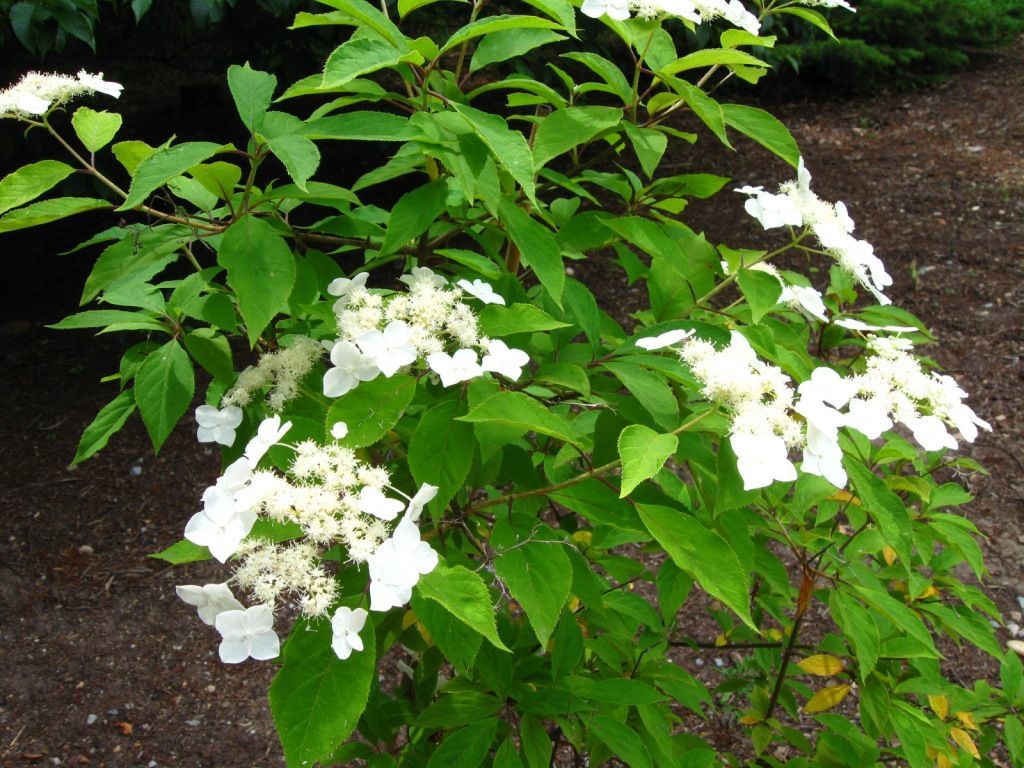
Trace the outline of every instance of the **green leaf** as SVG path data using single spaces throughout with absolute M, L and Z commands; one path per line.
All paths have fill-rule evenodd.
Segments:
M 223 234 L 218 252 L 218 263 L 227 270 L 227 282 L 237 297 L 240 312 L 245 323 L 250 344 L 254 347 L 263 331 L 278 312 L 285 311 L 296 277 L 295 259 L 288 245 L 272 226 L 264 220 L 251 215 L 245 215 L 233 223 Z
M 671 434 L 659 434 L 644 425 L 630 425 L 623 430 L 618 439 L 618 449 L 622 462 L 622 476 L 620 498 L 625 498 L 642 482 L 654 476 L 675 452 L 678 446 L 678 438 Z
M 301 190 L 306 191 L 306 183 L 318 168 L 321 158 L 319 150 L 313 142 L 304 136 L 293 134 L 286 134 L 266 139 L 267 145 L 271 151 L 281 162 L 294 182 Z
M 480 331 L 488 337 L 502 337 L 522 333 L 530 333 L 568 327 L 568 324 L 554 319 L 550 314 L 531 304 L 515 303 L 508 307 L 490 303 L 482 310 L 479 316 Z
M 111 149 L 116 158 L 130 175 L 134 175 L 141 162 L 154 153 L 156 149 L 145 142 L 137 140 L 119 142 L 113 145 Z
M 154 447 L 154 451 L 158 452 L 179 419 L 183 416 L 191 402 L 195 387 L 193 368 L 188 355 L 178 342 L 172 339 L 153 352 L 142 362 L 135 379 L 134 394 L 142 417 Z
M 345 445 L 355 448 L 370 445 L 378 441 L 397 423 L 415 394 L 416 380 L 410 376 L 396 375 L 389 378 L 381 376 L 371 381 L 360 383 L 357 388 L 331 404 L 327 416 L 327 430 L 338 421 L 344 421 L 350 429 L 345 439 Z
M 510 15 L 503 14 L 477 19 L 467 24 L 455 32 L 440 49 L 440 55 L 472 39 L 495 32 L 509 30 L 540 29 L 562 29 L 561 25 L 553 21 L 536 16 L 528 15 Z
M 736 65 L 768 68 L 768 64 L 748 53 L 734 49 L 712 48 L 707 48 L 689 54 L 678 59 L 660 70 L 660 73 L 671 75 L 696 68 Z
M 168 332 L 167 328 L 149 314 L 141 312 L 122 310 L 90 310 L 71 315 L 48 327 L 59 330 L 73 330 L 91 328 L 101 328 L 112 325 L 124 326 L 131 325 L 138 329 Z
M 397 4 L 398 11 L 400 18 L 403 18 L 416 9 L 433 4 L 442 0 L 399 0 Z M 466 2 L 469 0 L 445 0 L 449 2 Z
M 521 746 L 528 768 L 550 768 L 553 749 L 553 745 L 545 727 L 538 717 L 527 714 L 521 717 L 519 724 L 519 729 Z
M 684 80 L 672 77 L 666 78 L 673 86 L 692 110 L 719 139 L 726 146 L 731 148 L 725 128 L 724 113 L 720 104 L 694 85 Z
M 783 123 L 766 111 L 753 107 L 736 104 L 722 104 L 721 108 L 725 124 L 746 135 L 778 156 L 794 167 L 798 165 L 800 154 L 799 147 L 789 131 Z
M 497 732 L 498 720 L 494 718 L 488 718 L 447 735 L 433 754 L 427 764 L 427 768 L 478 768 L 486 759 Z
M 192 240 L 192 234 L 185 227 L 169 226 L 158 226 L 130 230 L 126 236 L 103 250 L 86 280 L 79 303 L 83 305 L 96 298 L 100 293 L 122 285 L 134 285 L 147 280 L 159 273 L 169 264 L 177 259 L 180 246 Z
M 561 543 L 535 541 L 518 546 L 499 555 L 494 562 L 495 572 L 507 586 L 513 598 L 521 604 L 542 647 L 546 647 L 569 595 L 572 577 L 572 567 Z
M 365 649 L 354 653 L 345 661 L 338 659 L 331 646 L 332 628 L 329 621 L 311 623 L 300 621 L 293 629 L 283 651 L 284 661 L 270 688 L 270 706 L 289 768 L 302 766 L 307 767 L 326 756 L 353 733 L 365 708 L 376 671 L 375 633 L 371 621 L 361 634 Z
M 503 705 L 503 701 L 492 695 L 483 694 L 472 691 L 467 691 L 451 695 L 443 696 L 416 717 L 411 724 L 417 727 L 432 729 L 458 727 L 482 720 L 496 713 Z M 433 601 L 426 600 L 422 604 L 437 606 Z M 482 640 L 479 635 L 472 634 L 479 644 Z M 448 614 L 450 622 L 460 624 Z M 444 613 L 443 609 L 437 608 Z
M 521 56 L 536 48 L 565 39 L 563 35 L 548 29 L 526 29 L 524 30 L 500 30 L 486 35 L 480 42 L 471 59 L 469 71 L 475 72 L 489 65 Z
M 562 55 L 565 58 L 583 64 L 600 77 L 605 83 L 611 93 L 618 96 L 624 105 L 628 106 L 633 100 L 632 86 L 618 66 L 607 59 L 597 54 L 588 52 L 573 52 Z
M 498 635 L 494 610 L 489 591 L 479 575 L 461 566 L 450 568 L 440 564 L 433 571 L 421 577 L 416 587 L 418 594 L 423 597 L 434 600 L 466 625 L 484 637 L 496 648 L 503 651 L 509 651 Z
M 528 199 L 534 202 L 536 189 L 533 156 L 525 137 L 520 132 L 512 130 L 500 116 L 481 111 L 467 105 L 452 102 L 451 106 L 463 117 L 486 146 L 494 157 L 509 173 L 522 188 Z M 509 205 L 515 206 L 509 201 Z
M 554 158 L 580 145 L 590 141 L 600 134 L 618 126 L 622 119 L 622 109 L 598 106 L 585 106 L 581 107 L 570 107 L 552 112 L 539 123 L 534 140 L 533 149 L 535 167 L 537 171 Z
M 227 383 L 233 382 L 235 378 L 233 359 L 229 343 L 226 337 L 218 333 L 211 328 L 200 328 L 188 333 L 184 337 L 185 348 L 198 363 L 215 378 Z
M 43 160 L 25 166 L 9 174 L 0 181 L 0 214 L 33 200 L 73 173 L 75 169 L 64 163 L 53 160 Z
M 547 435 L 568 443 L 579 444 L 571 423 L 522 392 L 504 391 L 495 394 L 482 402 L 458 420 L 476 423 L 494 423 L 515 426 L 525 430 Z
M 629 391 L 651 415 L 657 424 L 668 431 L 679 426 L 678 400 L 663 377 L 659 374 L 629 363 L 608 363 L 603 366 L 615 375 Z
M 400 47 L 407 47 L 406 38 L 398 27 L 383 13 L 372 5 L 362 0 L 321 0 L 324 4 L 342 11 L 347 18 L 338 19 L 335 15 L 334 21 L 358 27 L 368 27 L 376 32 L 393 46 Z
M 493 768 L 525 768 L 513 744 L 511 739 L 506 739 L 496 752 L 493 764 Z M 547 768 L 547 764 L 543 767 Z
M 27 206 L 10 211 L 0 218 L 0 233 L 13 231 L 33 227 L 51 222 L 88 211 L 112 207 L 112 203 L 102 200 L 90 198 L 63 197 L 40 201 Z
M 272 74 L 252 69 L 247 62 L 244 66 L 233 65 L 228 68 L 227 77 L 229 87 L 240 118 L 252 134 L 260 131 L 266 113 L 270 107 L 277 84 L 277 78 Z
M 499 207 L 499 217 L 519 251 L 522 263 L 531 268 L 552 299 L 560 308 L 565 281 L 565 271 L 559 245 L 552 232 L 507 198 L 503 198 Z
M 439 516 L 464 483 L 472 464 L 476 446 L 472 427 L 468 424 L 454 420 L 461 406 L 461 402 L 457 400 L 446 400 L 436 405 L 421 416 L 408 446 L 408 464 L 417 484 L 429 483 L 438 487 L 437 497 L 429 504 Z
M 888 489 L 882 480 L 856 460 L 844 456 L 844 464 L 855 490 L 860 498 L 862 508 L 876 523 L 882 535 L 883 540 L 896 551 L 902 567 L 907 568 L 910 563 L 911 552 L 913 545 L 912 526 L 909 514 L 900 497 Z
M 776 306 L 782 293 L 782 285 L 777 277 L 761 270 L 743 269 L 736 276 L 741 290 L 751 310 L 753 324 L 756 325 L 760 322 L 764 315 Z
M 209 560 L 212 558 L 207 547 L 197 545 L 187 540 L 182 540 L 157 553 L 149 554 L 148 557 L 164 561 L 174 565 L 178 565 Z
M 704 591 L 723 602 L 752 629 L 756 629 L 749 610 L 751 581 L 750 566 L 742 561 L 730 545 L 719 533 L 706 527 L 694 517 L 680 510 L 655 505 L 637 505 L 638 511 L 644 524 L 680 569 L 691 575 Z
M 241 178 L 241 167 L 232 163 L 217 161 L 218 162 L 200 164 L 189 169 L 189 174 L 206 189 L 222 200 L 230 199 L 231 195 Z
M 350 39 L 336 48 L 326 62 L 321 87 L 325 89 L 339 88 L 361 76 L 411 60 L 422 60 L 422 56 L 416 53 L 382 44 L 379 40 L 359 37 Z
M 128 196 L 124 202 L 117 210 L 126 211 L 144 203 L 149 195 L 171 179 L 184 173 L 194 166 L 208 159 L 222 149 L 222 145 L 206 142 L 190 142 L 174 146 L 159 148 L 139 163 L 134 173 Z
M 320 140 L 349 140 L 390 142 L 395 141 L 407 141 L 416 137 L 418 133 L 405 117 L 388 113 L 371 111 L 355 111 L 343 114 L 324 117 L 309 121 L 301 133 L 309 138 Z
M 122 392 L 112 401 L 103 407 L 82 434 L 72 465 L 79 464 L 92 456 L 106 446 L 111 436 L 120 430 L 129 416 L 135 411 L 136 405 L 132 391 L 129 389 Z
M 617 678 L 595 679 L 587 677 L 568 677 L 564 682 L 571 692 L 591 700 L 610 704 L 636 706 L 658 703 L 666 700 L 666 696 L 647 683 L 631 678 Z
M 72 117 L 72 125 L 79 139 L 87 150 L 91 153 L 97 152 L 111 142 L 123 123 L 121 115 L 104 111 L 96 111 L 86 107 L 79 107 Z
M 667 148 L 668 138 L 666 134 L 657 130 L 637 126 L 628 120 L 621 124 L 633 147 L 645 175 L 652 179 Z
M 585 721 L 592 733 L 631 768 L 654 768 L 649 752 L 638 734 L 625 724 L 609 717 L 593 715 L 585 717 Z
M 830 25 L 825 17 L 820 12 L 807 8 L 792 6 L 775 8 L 775 12 L 789 14 L 807 21 L 823 31 L 834 40 L 837 39 Z
M 447 195 L 447 184 L 442 178 L 428 183 L 403 195 L 397 202 L 392 210 L 384 240 L 381 246 L 381 255 L 386 255 L 394 252 L 407 243 L 428 230 L 431 224 L 444 212 Z
M 471 668 L 483 641 L 482 636 L 455 617 L 438 603 L 414 593 L 410 601 L 417 620 L 425 627 L 431 638 L 444 656 L 461 672 L 466 672 Z M 421 722 L 422 727 L 437 727 L 444 723 L 433 726 Z

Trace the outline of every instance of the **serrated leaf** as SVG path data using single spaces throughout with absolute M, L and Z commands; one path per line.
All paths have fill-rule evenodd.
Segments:
M 376 669 L 375 633 L 370 622 L 360 634 L 365 648 L 343 661 L 337 658 L 331 646 L 332 630 L 330 622 L 322 621 L 315 624 L 300 621 L 293 629 L 283 651 L 284 662 L 270 688 L 270 706 L 289 768 L 302 766 L 307 768 L 326 756 L 353 732 L 366 705 Z
M 309 121 L 301 132 L 306 137 L 319 140 L 330 139 L 330 140 L 400 142 L 411 140 L 417 136 L 417 132 L 406 117 L 388 113 L 363 110 L 328 116 Z
M 543 119 L 538 126 L 533 144 L 534 164 L 538 170 L 556 157 L 580 145 L 590 141 L 603 132 L 614 128 L 621 122 L 623 113 L 621 109 L 598 106 L 582 106 L 556 110 Z
M 519 392 L 502 391 L 483 401 L 459 420 L 475 423 L 491 423 L 506 424 L 553 437 L 568 443 L 579 444 L 571 424 L 527 395 Z
M 461 566 L 449 568 L 439 564 L 435 569 L 421 578 L 416 587 L 418 594 L 438 603 L 466 625 L 480 634 L 496 648 L 503 651 L 509 651 L 498 635 L 496 625 L 495 615 L 489 591 L 479 575 Z
M 670 434 L 659 434 L 645 425 L 630 425 L 623 430 L 618 439 L 618 450 L 622 463 L 622 474 L 620 498 L 625 498 L 642 482 L 654 476 L 664 465 L 668 458 L 674 454 L 678 446 L 678 437 Z
M 777 304 L 782 292 L 782 283 L 773 275 L 763 271 L 750 269 L 742 269 L 736 277 L 741 290 L 750 308 L 753 324 L 757 325 L 765 314 L 773 309 Z
M 516 15 L 500 14 L 479 19 L 470 22 L 452 34 L 440 49 L 439 53 L 442 54 L 470 40 L 495 32 L 507 30 L 543 29 L 562 29 L 561 25 L 556 22 L 533 15 Z
M 755 628 L 749 609 L 751 581 L 749 564 L 743 563 L 732 547 L 719 533 L 706 527 L 694 517 L 680 510 L 659 506 L 640 504 L 637 508 L 643 523 L 680 569 L 691 575 L 703 590 L 724 603 L 751 628 Z
M 288 245 L 269 223 L 252 215 L 245 215 L 233 223 L 223 234 L 218 252 L 218 263 L 227 270 L 227 281 L 237 298 L 240 312 L 245 323 L 250 344 L 254 346 L 275 315 L 286 310 L 296 275 L 295 259 Z
M 408 463 L 414 478 L 418 484 L 429 483 L 438 487 L 437 496 L 428 504 L 439 516 L 463 484 L 473 463 L 476 443 L 471 425 L 454 420 L 462 405 L 460 401 L 446 400 L 436 405 L 421 416 L 408 446 Z
M 483 641 L 481 635 L 456 618 L 447 610 L 438 603 L 414 593 L 411 602 L 416 618 L 426 629 L 434 643 L 445 657 L 461 672 L 466 672 L 471 668 Z M 432 727 L 421 722 L 422 727 Z M 444 724 L 439 722 L 434 728 Z
M 846 457 L 843 462 L 853 486 L 861 500 L 863 509 L 868 513 L 878 526 L 884 541 L 896 551 L 899 560 L 905 569 L 910 561 L 910 556 L 913 543 L 910 516 L 900 497 L 888 489 L 882 480 L 856 460 Z
M 72 465 L 79 464 L 92 456 L 106 446 L 111 436 L 120 430 L 127 419 L 136 409 L 133 392 L 129 389 L 122 392 L 112 401 L 103 407 L 91 423 L 84 431 L 79 443 Z
M 627 725 L 617 720 L 606 716 L 586 716 L 585 721 L 591 730 L 611 751 L 631 768 L 653 768 L 649 752 L 638 734 Z
M 532 269 L 547 292 L 560 308 L 562 304 L 562 295 L 565 283 L 565 271 L 560 247 L 553 233 L 508 199 L 503 198 L 499 206 L 499 217 L 520 254 L 521 262 Z
M 478 768 L 486 759 L 497 732 L 498 720 L 494 718 L 488 718 L 447 735 L 427 762 L 427 768 Z
M 158 452 L 168 436 L 191 402 L 195 387 L 193 368 L 188 355 L 177 340 L 172 339 L 150 354 L 140 365 L 135 381 L 134 391 L 137 404 L 154 447 L 154 451 Z
M 325 89 L 334 89 L 339 88 L 364 75 L 395 66 L 403 62 L 415 59 L 422 61 L 422 56 L 416 53 L 382 44 L 380 40 L 360 37 L 350 39 L 335 49 L 326 62 L 321 87 Z
M 852 684 L 841 684 L 826 687 L 818 691 L 807 701 L 802 710 L 806 714 L 813 714 L 827 711 L 839 705 L 846 697 L 852 689 Z
M 330 405 L 327 417 L 327 428 L 340 420 L 349 425 L 349 432 L 345 439 L 345 445 L 352 447 L 361 447 L 373 444 L 382 438 L 399 420 L 415 394 L 416 380 L 410 376 L 396 375 L 389 378 L 381 376 L 371 381 L 360 383 L 358 387 Z
M 480 313 L 479 320 L 481 332 L 489 337 L 502 337 L 522 333 L 531 333 L 568 327 L 568 324 L 557 320 L 543 310 L 531 304 L 516 303 L 507 307 L 495 304 L 486 305 Z
M 79 139 L 87 150 L 91 153 L 97 152 L 111 142 L 123 123 L 121 115 L 104 111 L 96 111 L 86 107 L 79 107 L 72 117 L 72 125 Z
M 281 162 L 292 179 L 301 190 L 306 191 L 306 184 L 309 179 L 316 171 L 319 165 L 321 157 L 318 149 L 312 141 L 304 136 L 293 134 L 286 134 L 265 139 L 271 151 Z
M 41 195 L 75 172 L 74 168 L 64 163 L 53 160 L 43 160 L 25 166 L 9 174 L 0 181 L 0 214 L 29 202 Z
M 428 230 L 430 226 L 445 209 L 447 194 L 447 183 L 443 180 L 436 180 L 404 194 L 396 203 L 390 215 L 386 233 L 380 252 L 382 256 L 391 253 Z
M 252 69 L 247 62 L 244 66 L 233 65 L 228 68 L 227 77 L 228 85 L 241 120 L 251 133 L 256 133 L 261 129 L 264 117 L 270 107 L 277 84 L 277 79 L 273 74 Z
M 974 741 L 967 731 L 960 728 L 955 727 L 950 729 L 950 735 L 955 742 L 965 751 L 977 760 L 981 759 L 980 753 Z
M 735 104 L 722 104 L 721 111 L 726 125 L 744 134 L 775 154 L 795 168 L 798 164 L 800 157 L 800 150 L 793 136 L 783 123 L 766 111 L 750 106 Z
M 184 173 L 194 166 L 208 159 L 221 150 L 223 145 L 206 142 L 191 142 L 169 147 L 158 148 L 140 162 L 134 173 L 128 196 L 124 202 L 117 210 L 126 211 L 144 203 L 149 195 L 171 179 Z
M 197 545 L 187 540 L 181 540 L 159 552 L 148 555 L 148 557 L 164 561 L 176 565 L 205 561 L 212 558 L 207 547 Z
M 63 197 L 40 201 L 8 212 L 0 218 L 0 233 L 13 231 L 38 226 L 88 211 L 114 207 L 108 201 L 91 198 Z
M 826 677 L 837 675 L 845 668 L 843 661 L 837 657 L 827 654 L 814 654 L 803 659 L 796 664 L 801 670 L 809 674 Z
M 235 377 L 232 354 L 227 338 L 217 333 L 212 328 L 200 328 L 186 334 L 183 339 L 187 350 L 190 354 L 203 368 L 217 379 L 228 383 L 233 382 Z
M 549 29 L 526 29 L 524 30 L 501 30 L 487 34 L 478 44 L 470 62 L 469 72 L 475 72 L 489 65 L 518 57 L 536 48 L 565 39 L 564 35 Z
M 510 129 L 505 121 L 500 116 L 481 111 L 467 105 L 452 102 L 451 106 L 461 115 L 487 147 L 498 163 L 504 167 L 521 187 L 529 200 L 534 201 L 536 189 L 533 156 L 525 137 L 520 132 Z
M 572 576 L 571 564 L 563 549 L 563 545 L 556 542 L 530 542 L 506 551 L 498 556 L 494 562 L 495 573 L 505 582 L 513 598 L 521 604 L 542 647 L 546 646 L 555 628 L 570 591 Z

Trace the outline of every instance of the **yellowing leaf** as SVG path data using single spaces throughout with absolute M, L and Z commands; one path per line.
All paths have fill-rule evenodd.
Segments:
M 727 635 L 724 632 L 715 637 L 715 646 L 718 647 L 725 646 L 728 641 Z
M 847 491 L 843 490 L 838 490 L 828 497 L 828 501 L 845 502 L 851 503 L 856 506 L 860 506 L 861 502 L 860 499 Z
M 934 586 L 930 585 L 929 586 L 918 595 L 917 595 L 915 599 L 924 599 L 938 596 L 940 593 Z
M 947 717 L 949 708 L 947 696 L 941 695 L 929 695 L 928 698 L 929 705 L 934 712 L 941 718 L 944 719 Z
M 852 688 L 852 684 L 843 684 L 841 685 L 829 686 L 817 691 L 805 705 L 802 711 L 806 714 L 813 714 L 827 711 L 839 705 L 846 697 L 850 692 Z
M 761 718 L 752 714 L 742 716 L 738 722 L 743 725 L 749 726 L 754 725 L 761 722 Z
M 783 632 L 777 628 L 771 628 L 765 633 L 768 638 L 774 641 L 781 641 L 784 636 Z
M 412 610 L 409 610 L 404 613 L 402 623 L 402 629 L 404 630 L 414 625 L 417 621 L 415 614 Z
M 961 711 L 954 713 L 956 717 L 965 728 L 977 731 L 979 729 L 970 712 Z
M 573 532 L 572 539 L 588 548 L 592 541 L 592 531 L 583 529 Z
M 965 751 L 971 755 L 976 759 L 980 759 L 980 754 L 973 740 L 967 732 L 959 728 L 951 728 L 950 735 L 953 740 Z
M 797 664 L 800 669 L 809 674 L 826 677 L 835 675 L 841 672 L 844 668 L 844 664 L 841 659 L 831 655 L 825 654 L 818 654 L 807 657 Z
M 882 554 L 885 561 L 887 565 L 891 566 L 895 562 L 897 558 L 897 553 L 893 548 L 889 546 L 885 546 L 882 550 Z

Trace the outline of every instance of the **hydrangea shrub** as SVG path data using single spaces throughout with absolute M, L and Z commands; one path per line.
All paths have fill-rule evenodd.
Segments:
M 293 26 L 333 25 L 345 37 L 320 71 L 281 90 L 273 74 L 233 65 L 226 76 L 248 138 L 245 147 L 210 141 L 150 145 L 120 136 L 121 117 L 68 102 L 92 94 L 119 97 L 122 88 L 98 75 L 31 75 L 0 94 L 0 115 L 51 135 L 61 159 L 29 164 L 0 181 L 0 233 L 92 211 L 110 211 L 112 224 L 87 242 L 101 249 L 76 312 L 55 327 L 138 333 L 118 369 L 119 392 L 84 432 L 75 462 L 94 456 L 137 410 L 157 451 L 191 406 L 198 378 L 210 383 L 194 415 L 198 441 L 221 445 L 224 471 L 195 504 L 182 539 L 156 556 L 177 565 L 212 558 L 224 564 L 224 582 L 178 587 L 179 597 L 196 609 L 224 663 L 279 663 L 269 699 L 288 763 L 540 768 L 554 761 L 619 762 L 635 768 L 745 764 L 954 766 L 1024 759 L 1024 677 L 1019 659 L 996 642 L 997 609 L 977 583 L 986 574 L 974 526 L 954 510 L 971 498 L 950 476 L 981 468 L 954 452 L 990 426 L 966 404 L 966 392 L 916 349 L 933 340 L 919 319 L 892 304 L 890 275 L 842 203 L 819 199 L 791 133 L 765 110 L 715 99 L 716 87 L 732 77 L 755 83 L 767 66 L 749 51 L 775 44 L 759 32 L 766 17 L 786 13 L 827 29 L 816 7 L 846 3 L 624 2 L 540 0 L 497 14 L 479 0 L 446 39 L 415 34 L 420 0 L 380 9 L 361 0 L 326 0 L 323 14 L 299 13 Z M 742 133 L 794 168 L 773 192 L 704 173 L 672 174 L 661 166 L 668 146 L 730 141 Z M 738 217 L 751 216 L 776 240 L 771 251 L 710 242 L 685 224 L 687 204 L 730 185 Z M 630 317 L 603 306 L 566 264 L 599 257 L 648 294 L 647 307 Z M 320 165 L 320 145 L 389 145 L 388 159 L 343 188 Z M 962 680 L 945 660 L 956 644 L 974 646 L 998 660 L 1000 682 Z M 72 173 L 90 174 L 113 198 L 42 197 Z M 682 52 L 672 32 L 700 25 L 719 45 Z M 622 44 L 616 62 L 587 48 L 602 25 Z M 710 647 L 731 659 L 716 675 L 697 675 L 695 659 Z M 397 179 L 405 190 L 389 208 L 366 201 Z M 529 75 L 510 64 L 540 50 L 547 70 Z M 674 114 L 689 113 L 700 134 L 680 130 Z

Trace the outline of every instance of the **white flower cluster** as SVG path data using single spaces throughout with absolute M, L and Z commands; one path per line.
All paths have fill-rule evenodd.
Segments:
M 80 95 L 90 95 L 97 92 L 118 98 L 123 90 L 123 85 L 103 80 L 103 74 L 91 74 L 82 70 L 74 77 L 66 75 L 29 72 L 16 84 L 0 92 L 0 118 L 12 117 L 43 116 L 53 105 L 61 105 Z
M 222 399 L 223 406 L 243 407 L 251 403 L 254 393 L 266 387 L 271 388 L 267 396 L 267 404 L 273 412 L 279 413 L 290 400 L 297 396 L 301 381 L 323 355 L 323 347 L 315 340 L 302 336 L 294 338 L 290 345 L 262 356 L 256 364 L 243 370 L 235 383 Z
M 690 339 L 678 349 L 681 357 L 701 384 L 704 397 L 729 409 L 733 418 L 729 437 L 746 490 L 764 487 L 776 481 L 794 481 L 798 473 L 789 458 L 789 450 L 802 449 L 801 471 L 823 477 L 839 488 L 848 482 L 838 435 L 841 427 L 851 428 L 874 440 L 898 423 L 908 428 L 923 450 L 957 449 L 957 440 L 949 430 L 950 426 L 969 442 L 976 440 L 979 427 L 991 431 L 991 427 L 963 402 L 967 395 L 952 377 L 924 371 L 910 351 L 911 343 L 907 339 L 870 337 L 864 372 L 846 377 L 827 367 L 819 367 L 794 392 L 791 379 L 778 368 L 760 360 L 743 335 L 734 330 L 729 345 L 719 350 L 706 340 Z M 637 346 L 652 350 L 687 339 L 686 332 L 673 331 L 637 341 Z
M 753 34 L 760 32 L 760 21 L 738 0 L 584 0 L 581 9 L 582 13 L 593 18 L 598 18 L 605 15 L 614 20 L 623 21 L 630 18 L 630 11 L 635 11 L 641 18 L 653 18 L 663 15 L 677 16 L 698 25 L 721 17 L 728 22 Z
M 408 291 L 384 297 L 366 288 L 367 272 L 352 278 L 339 278 L 328 285 L 328 292 L 338 298 L 334 306 L 339 337 L 330 348 L 331 369 L 324 375 L 323 390 L 327 397 L 341 397 L 362 383 L 381 375 L 389 377 L 423 358 L 445 387 L 493 372 L 513 380 L 518 379 L 529 359 L 524 351 L 509 348 L 503 341 L 488 339 L 480 335 L 476 315 L 462 299 L 466 293 L 485 303 L 504 303 L 504 299 L 483 281 L 460 281 L 455 287 L 427 268 L 413 268 L 412 273 L 399 279 L 408 285 Z
M 852 236 L 855 226 L 843 202 L 833 204 L 820 199 L 810 188 L 811 177 L 801 157 L 798 166 L 798 179 L 781 185 L 778 193 L 767 192 L 761 186 L 744 186 L 735 191 L 749 195 L 744 209 L 760 222 L 766 230 L 783 226 L 808 227 L 825 250 L 834 257 L 841 268 L 848 272 L 870 292 L 881 305 L 892 302 L 881 292 L 893 282 L 882 261 L 875 255 L 871 244 Z
M 227 584 L 179 587 L 179 597 L 198 608 L 201 620 L 222 632 L 221 659 L 228 663 L 276 657 L 280 646 L 273 628 L 273 607 L 292 598 L 306 617 L 326 617 L 338 599 L 337 582 L 323 565 L 323 553 L 337 545 L 344 546 L 351 562 L 368 564 L 370 579 L 370 610 L 383 611 L 407 603 L 420 576 L 430 572 L 439 561 L 433 549 L 421 540 L 417 523 L 425 505 L 435 496 L 438 488 L 425 484 L 414 497 L 399 501 L 385 492 L 402 493 L 391 487 L 388 470 L 361 462 L 352 450 L 337 443 L 321 445 L 309 440 L 290 447 L 295 452 L 287 476 L 257 466 L 267 451 L 280 442 L 292 425 L 275 416 L 264 421 L 240 458 L 202 495 L 203 509 L 188 520 L 184 538 L 207 549 L 222 564 L 234 555 L 239 561 L 231 580 L 258 604 L 246 609 L 236 599 Z M 334 649 L 341 659 L 362 648 L 358 635 L 366 619 L 366 610 L 343 608 L 334 613 Z M 282 543 L 251 534 L 258 518 L 299 528 L 302 535 Z M 405 512 L 393 531 L 386 524 Z M 343 425 L 335 425 L 331 434 L 344 435 Z

